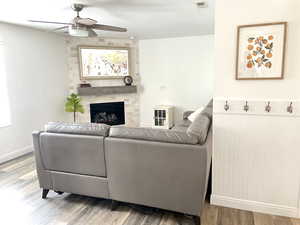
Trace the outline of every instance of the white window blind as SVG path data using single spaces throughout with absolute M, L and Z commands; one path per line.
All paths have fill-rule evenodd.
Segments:
M 8 98 L 7 83 L 6 78 L 6 74 L 4 56 L 4 43 L 0 41 L 0 127 L 10 125 L 10 112 Z

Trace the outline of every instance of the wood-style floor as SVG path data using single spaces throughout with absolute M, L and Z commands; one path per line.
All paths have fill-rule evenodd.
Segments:
M 116 211 L 110 211 L 110 201 L 106 200 L 71 194 L 58 195 L 54 192 L 50 192 L 47 199 L 41 199 L 41 191 L 38 185 L 33 155 L 30 154 L 4 164 L 0 164 L 0 225 L 76 225 L 80 224 L 85 225 L 193 225 L 193 219 L 181 215 L 160 210 L 155 210 L 145 207 L 126 204 L 121 204 Z M 202 225 L 300 225 L 300 220 L 239 210 L 213 206 L 207 203 L 202 215 Z

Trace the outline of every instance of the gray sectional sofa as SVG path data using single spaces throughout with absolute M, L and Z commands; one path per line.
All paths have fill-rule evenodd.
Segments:
M 212 103 L 210 103 L 192 124 L 186 118 L 192 112 L 186 112 L 182 121 L 170 130 L 161 130 L 145 128 L 112 127 L 102 124 L 82 124 L 48 123 L 45 127 L 45 131 L 33 131 L 33 139 L 38 177 L 43 193 L 42 197 L 45 199 L 50 189 L 60 194 L 65 192 L 90 196 L 144 205 L 193 215 L 197 223 L 200 224 L 200 214 L 203 207 L 206 193 L 211 162 L 212 146 L 211 123 Z

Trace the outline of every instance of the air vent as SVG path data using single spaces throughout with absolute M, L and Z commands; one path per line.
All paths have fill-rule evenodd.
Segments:
M 201 8 L 205 8 L 209 6 L 208 5 L 207 2 L 203 1 L 197 1 L 194 3 L 198 6 L 197 7 Z

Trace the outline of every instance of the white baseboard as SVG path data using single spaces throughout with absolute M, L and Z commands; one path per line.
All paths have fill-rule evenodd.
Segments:
M 293 217 L 297 218 L 299 216 L 298 213 L 298 208 L 291 207 L 280 205 L 271 204 L 262 202 L 253 201 L 222 196 L 218 195 L 211 195 L 211 204 L 216 205 L 244 210 L 252 211 L 257 212 L 269 214 L 283 216 L 289 217 Z
M 31 152 L 33 152 L 33 146 L 27 146 L 23 148 L 22 148 L 6 154 L 0 156 L 0 164 L 8 161 L 21 156 Z

